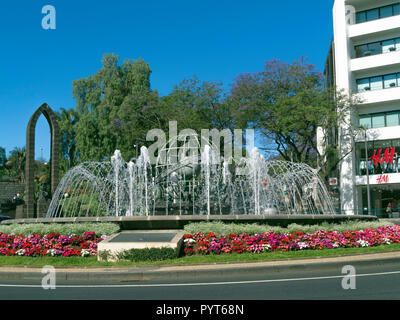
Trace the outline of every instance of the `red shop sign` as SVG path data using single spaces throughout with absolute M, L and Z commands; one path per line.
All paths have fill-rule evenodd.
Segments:
M 389 182 L 389 176 L 387 175 L 382 175 L 377 178 L 377 182 L 378 184 L 387 183 Z
M 373 165 L 377 167 L 378 163 L 383 164 L 386 162 L 388 164 L 393 164 L 393 161 L 395 152 L 395 148 L 392 148 L 390 151 L 390 148 L 387 148 L 384 153 L 383 155 L 382 153 L 382 149 L 376 150 L 374 150 L 374 154 L 373 155 L 370 159 L 371 160 L 371 164 L 375 164 Z

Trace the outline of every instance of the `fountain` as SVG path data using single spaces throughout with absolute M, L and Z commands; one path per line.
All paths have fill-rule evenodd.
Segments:
M 125 163 L 120 152 L 116 150 L 110 161 L 83 163 L 73 168 L 65 174 L 58 186 L 47 213 L 47 218 L 64 217 L 143 216 L 178 215 L 259 215 L 286 214 L 294 215 L 307 214 L 328 214 L 332 216 L 335 212 L 325 185 L 314 170 L 305 164 L 277 160 L 267 161 L 255 147 L 247 157 L 239 161 L 219 157 L 219 151 L 214 145 L 207 143 L 202 145 L 197 137 L 191 137 L 190 142 L 178 145 L 179 138 L 169 141 L 159 152 L 156 161 L 152 164 L 147 147 L 142 147 L 138 158 Z

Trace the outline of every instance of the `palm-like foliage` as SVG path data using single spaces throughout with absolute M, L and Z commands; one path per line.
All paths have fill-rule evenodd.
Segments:
M 18 178 L 23 182 L 25 181 L 25 173 L 24 175 L 25 170 L 26 156 L 26 151 L 25 147 L 22 148 L 16 147 L 10 152 L 10 155 L 6 163 L 5 162 L 6 167 L 10 170 L 13 175 Z

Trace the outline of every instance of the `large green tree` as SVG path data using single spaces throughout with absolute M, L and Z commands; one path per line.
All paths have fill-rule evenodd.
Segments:
M 357 102 L 354 97 L 349 97 L 331 88 L 325 88 L 322 74 L 315 70 L 315 66 L 308 63 L 304 58 L 292 63 L 284 63 L 278 60 L 267 61 L 263 70 L 259 72 L 242 74 L 236 79 L 232 89 L 231 99 L 241 107 L 243 118 L 250 122 L 260 133 L 264 140 L 264 149 L 277 152 L 280 158 L 288 161 L 303 162 L 318 168 L 322 176 L 326 178 L 329 173 L 335 170 L 341 159 L 337 141 L 337 128 L 339 123 L 353 126 L 348 120 L 348 115 L 354 112 Z M 323 148 L 320 148 L 317 142 L 317 128 L 324 128 L 326 134 L 321 137 Z M 347 132 L 354 132 L 350 128 Z
M 73 94 L 77 104 L 76 109 L 79 121 L 76 127 L 76 147 L 79 153 L 79 160 L 102 160 L 110 156 L 115 149 L 120 149 L 127 158 L 134 156 L 133 145 L 145 141 L 147 123 L 143 120 L 148 117 L 147 110 L 151 105 L 158 103 L 158 93 L 150 89 L 150 80 L 151 70 L 148 64 L 141 59 L 135 61 L 127 60 L 119 66 L 117 56 L 108 54 L 103 57 L 103 66 L 97 73 L 84 79 L 73 81 Z
M 233 117 L 229 113 L 230 104 L 229 99 L 225 96 L 221 83 L 201 81 L 196 78 L 186 79 L 174 87 L 170 94 L 160 98 L 157 92 L 151 89 L 150 80 L 151 70 L 148 64 L 141 59 L 133 61 L 127 59 L 122 65 L 118 65 L 118 57 L 114 55 L 105 55 L 103 59 L 103 67 L 93 75 L 73 82 L 73 94 L 77 104 L 75 110 L 62 110 L 60 114 L 61 128 L 63 140 L 62 147 L 63 157 L 70 160 L 69 167 L 78 161 L 95 160 L 102 160 L 108 157 L 117 149 L 121 150 L 126 160 L 136 155 L 136 146 L 147 145 L 153 143 L 146 141 L 147 132 L 151 129 L 158 128 L 168 133 L 169 121 L 177 121 L 179 130 L 187 128 L 191 128 L 200 133 L 201 129 L 217 128 L 222 129 L 234 127 Z

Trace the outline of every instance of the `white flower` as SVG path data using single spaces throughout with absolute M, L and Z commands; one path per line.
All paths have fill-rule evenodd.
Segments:
M 262 245 L 265 251 L 266 250 L 270 250 L 271 249 L 271 245 L 269 244 L 264 244 Z
M 390 239 L 386 238 L 383 239 L 383 240 L 386 244 L 390 245 L 392 243 Z
M 303 248 L 308 248 L 308 247 L 307 243 L 303 242 L 298 242 L 297 244 L 300 250 L 305 249 Z
M 90 255 L 90 251 L 87 249 L 82 249 L 81 252 L 81 256 L 84 257 L 89 256 Z
M 16 251 L 17 255 L 21 256 L 25 253 L 25 249 L 20 249 Z
M 356 241 L 363 247 L 368 247 L 369 245 L 369 243 L 367 241 L 363 240 L 359 239 L 361 240 Z

